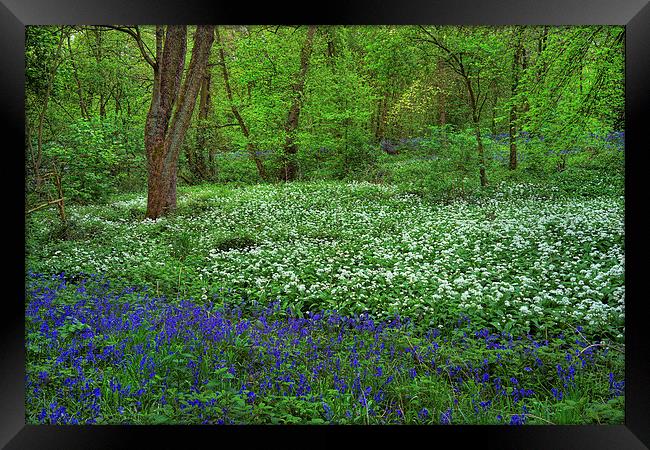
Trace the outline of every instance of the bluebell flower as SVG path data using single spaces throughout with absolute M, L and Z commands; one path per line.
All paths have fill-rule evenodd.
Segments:
M 611 371 L 609 374 L 609 387 L 610 393 L 613 397 L 617 397 L 623 395 L 624 395 L 624 390 L 625 382 L 624 380 L 619 382 L 615 381 L 614 375 Z
M 448 408 L 445 412 L 441 413 L 440 418 L 440 424 L 446 425 L 450 425 L 452 421 L 452 409 Z
M 333 416 L 333 413 L 331 409 L 327 403 L 323 403 L 324 413 L 325 411 L 325 416 L 327 420 L 331 420 Z

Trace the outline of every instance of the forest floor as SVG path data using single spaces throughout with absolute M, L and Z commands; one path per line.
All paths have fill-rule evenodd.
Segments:
M 244 186 L 206 185 L 180 188 L 178 211 L 156 222 L 143 219 L 147 198 L 142 194 L 119 195 L 104 205 L 70 206 L 68 227 L 63 231 L 53 210 L 38 212 L 27 223 L 27 421 L 38 423 L 623 423 L 624 277 L 624 201 L 621 192 L 608 192 L 606 180 L 597 180 L 580 194 L 557 185 L 499 183 L 482 193 L 445 204 L 387 184 L 320 182 Z

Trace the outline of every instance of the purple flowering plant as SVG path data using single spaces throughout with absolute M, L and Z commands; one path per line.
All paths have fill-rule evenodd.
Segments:
M 605 346 L 591 346 L 578 331 L 541 340 L 482 328 L 475 330 L 470 317 L 462 316 L 448 332 L 418 327 L 412 319 L 397 316 L 389 320 L 376 320 L 368 314 L 341 316 L 335 310 L 299 315 L 280 307 L 280 303 L 231 305 L 151 296 L 144 290 L 113 285 L 103 277 L 29 274 L 27 282 L 26 325 L 27 360 L 26 397 L 27 423 L 83 424 L 168 423 L 203 424 L 306 423 L 315 424 L 500 424 L 569 423 L 587 420 L 596 423 L 620 421 L 624 388 L 622 365 Z M 588 399 L 609 398 L 604 406 Z

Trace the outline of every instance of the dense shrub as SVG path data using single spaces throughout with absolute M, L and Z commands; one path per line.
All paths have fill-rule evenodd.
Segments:
M 124 190 L 143 187 L 142 178 L 142 170 L 137 168 L 144 159 L 141 138 L 133 142 L 134 136 L 129 136 L 129 129 L 122 126 L 112 117 L 107 119 L 77 120 L 70 125 L 57 141 L 51 142 L 44 147 L 44 154 L 60 168 L 65 196 L 71 200 L 83 203 L 102 201 L 119 188 Z M 133 166 L 136 160 L 135 168 L 130 173 L 129 168 Z

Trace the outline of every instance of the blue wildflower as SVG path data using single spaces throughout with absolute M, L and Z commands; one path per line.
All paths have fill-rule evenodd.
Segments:
M 445 412 L 441 413 L 440 418 L 440 424 L 446 425 L 450 425 L 452 421 L 452 409 L 448 408 Z

